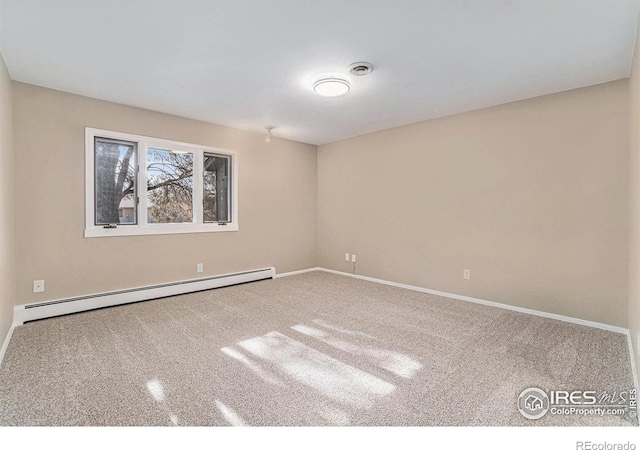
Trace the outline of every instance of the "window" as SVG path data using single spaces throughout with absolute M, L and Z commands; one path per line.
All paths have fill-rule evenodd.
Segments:
M 122 204 L 133 204 L 133 200 L 136 196 L 135 184 L 136 162 L 136 143 L 96 137 L 94 141 L 95 161 L 95 225 L 121 224 L 123 216 Z
M 237 231 L 237 165 L 235 153 L 227 150 L 116 132 L 86 128 L 86 218 L 85 237 L 228 231 Z
M 193 180 L 194 158 L 192 153 L 180 152 L 168 150 L 162 150 L 150 148 L 147 153 L 147 223 L 193 223 Z
M 231 158 L 227 155 L 211 154 L 204 154 L 204 222 L 229 222 L 231 217 L 229 200 L 230 180 L 229 171 Z

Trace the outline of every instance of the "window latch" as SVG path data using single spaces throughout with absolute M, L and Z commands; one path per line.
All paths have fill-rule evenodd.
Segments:
M 217 222 L 219 226 L 226 226 L 228 222 Z
M 117 225 L 113 224 L 106 224 L 108 225 L 104 225 L 103 228 L 108 229 L 113 229 L 117 228 Z

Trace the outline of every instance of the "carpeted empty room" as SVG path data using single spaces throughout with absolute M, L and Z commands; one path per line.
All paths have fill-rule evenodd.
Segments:
M 100 434 L 149 438 L 177 437 L 174 449 L 189 440 L 237 448 L 260 448 L 286 434 L 300 447 L 344 448 L 343 434 L 354 433 L 358 448 L 397 446 L 399 442 L 438 442 L 449 448 L 479 448 L 476 443 L 489 441 L 492 449 L 558 448 L 558 432 L 573 450 L 640 449 L 638 410 L 640 343 L 640 0 L 160 0 L 0 0 L 0 446 L 45 435 L 43 443 L 101 442 Z M 224 434 L 259 438 L 249 446 L 217 439 Z M 315 441 L 313 434 L 335 433 L 339 443 Z
M 321 272 L 314 272 L 44 320 L 24 325 L 15 332 L 0 371 L 0 424 L 5 425 L 410 425 L 532 425 L 532 421 L 522 416 L 515 407 L 519 393 L 530 386 L 551 386 L 569 391 L 587 386 L 596 391 L 623 392 L 633 387 L 626 335 Z M 598 416 L 550 415 L 534 423 L 538 425 L 635 425 L 637 420 L 625 416 Z

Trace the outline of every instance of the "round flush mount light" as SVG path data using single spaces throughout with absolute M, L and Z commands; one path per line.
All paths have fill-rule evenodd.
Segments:
M 325 97 L 337 97 L 345 95 L 350 91 L 351 87 L 350 83 L 344 79 L 336 77 L 326 77 L 320 79 L 313 84 L 313 90 L 317 95 Z
M 349 68 L 350 73 L 357 76 L 362 76 L 367 75 L 373 71 L 373 64 L 366 62 L 357 62 L 350 65 Z

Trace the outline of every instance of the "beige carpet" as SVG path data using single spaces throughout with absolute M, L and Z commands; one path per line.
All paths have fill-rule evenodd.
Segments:
M 0 425 L 481 425 L 631 425 L 637 422 L 629 417 L 560 416 L 548 414 L 539 420 L 524 419 L 516 408 L 517 397 L 524 388 L 609 391 L 630 390 L 633 386 L 626 336 L 610 332 L 319 272 L 306 274 L 77 314 L 30 323 L 16 329 L 0 369 Z

